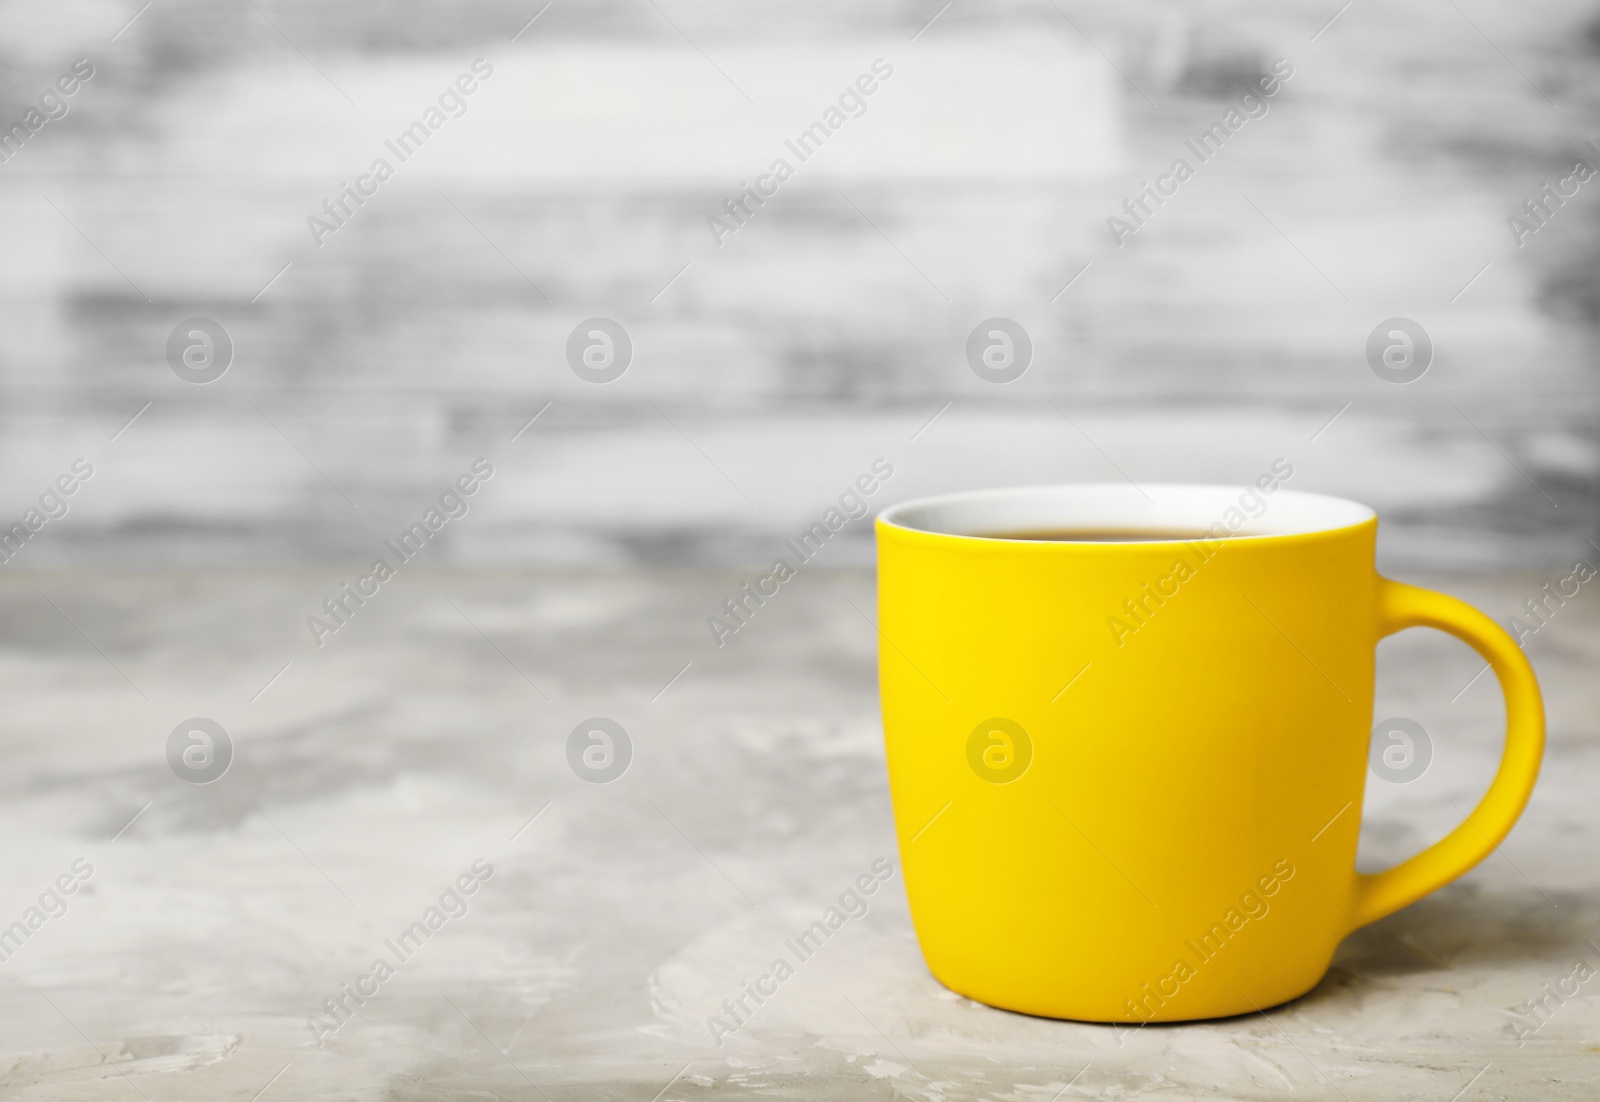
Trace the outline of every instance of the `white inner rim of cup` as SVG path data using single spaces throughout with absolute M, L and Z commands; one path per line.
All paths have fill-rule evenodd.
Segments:
M 885 523 L 912 530 L 968 537 L 998 537 L 1007 533 L 1050 531 L 1150 531 L 1152 541 L 1192 538 L 1197 535 L 1267 536 L 1336 530 L 1363 523 L 1375 515 L 1371 508 L 1349 500 L 1279 488 L 1270 494 L 1254 487 L 1235 486 L 1143 483 L 1137 487 L 1127 484 L 1073 484 L 975 491 L 907 501 L 890 507 L 879 516 Z

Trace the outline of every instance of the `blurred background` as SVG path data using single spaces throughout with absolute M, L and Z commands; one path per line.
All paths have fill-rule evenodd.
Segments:
M 1249 480 L 1286 458 L 1296 488 L 1354 496 L 1380 509 L 1385 566 L 1475 568 L 1568 566 L 1596 533 L 1595 331 L 1600 301 L 1600 181 L 1583 185 L 1534 232 L 1518 234 L 1507 220 L 1586 157 L 1600 84 L 1600 20 L 1590 2 L 1383 6 L 1026 2 L 740 4 L 729 2 L 223 3 L 0 4 L 0 113 L 9 127 L 82 58 L 94 73 L 0 165 L 0 516 L 9 526 L 80 457 L 95 473 L 7 566 L 367 563 L 479 457 L 497 474 L 427 552 L 433 565 L 762 565 L 879 457 L 896 471 L 870 504 L 968 487 L 1069 480 Z M 1003 386 L 979 377 L 965 355 L 969 333 L 992 316 L 1015 320 L 1034 346 L 1026 372 Z M 1369 365 L 1368 334 L 1395 316 L 1414 320 L 1434 346 L 1426 373 L 1401 386 Z M 624 374 L 597 385 L 568 365 L 568 336 L 590 317 L 612 318 L 633 343 Z M 197 316 L 217 323 L 234 348 L 226 373 L 200 386 L 169 367 L 168 336 Z M 1280 57 L 1294 75 L 1203 165 L 1186 146 Z M 877 61 L 893 72 L 804 164 L 785 147 Z M 1106 220 L 1181 156 L 1195 176 L 1119 246 Z M 493 70 L 403 163 L 388 147 L 480 58 Z M 782 156 L 795 171 L 742 227 L 716 234 L 707 221 Z M 342 225 L 320 233 L 307 221 L 381 157 L 395 170 Z M 857 523 L 828 547 L 827 565 L 870 562 L 870 526 Z
M 724 648 L 705 623 L 870 471 L 870 510 L 925 493 L 1058 481 L 1249 481 L 1290 467 L 1289 488 L 1353 496 L 1380 510 L 1380 566 L 1462 595 L 1503 623 L 1598 556 L 1600 177 L 1600 0 L 1196 2 L 579 0 L 92 0 L 0 5 L 0 838 L 0 1098 L 318 1099 L 801 1097 L 955 1099 L 1178 1098 L 1594 1097 L 1600 1002 L 1576 999 L 1525 1048 L 1507 1018 L 1567 976 L 1600 922 L 1595 810 L 1600 604 L 1570 601 L 1528 644 L 1550 703 L 1550 763 L 1522 827 L 1468 879 L 1348 939 L 1325 983 L 1285 1013 L 1112 1038 L 1106 1028 L 992 1013 L 939 987 L 923 966 L 898 882 L 726 1046 L 707 1021 L 874 861 L 897 857 L 878 720 L 870 522 L 854 519 Z M 1375 721 L 1415 725 L 1421 777 L 1374 766 L 1362 815 L 1364 870 L 1403 860 L 1460 823 L 1497 768 L 1504 716 L 1494 679 L 1462 644 L 1420 631 L 1382 644 Z M 498 870 L 472 910 L 326 1044 L 314 1020 L 478 858 Z M 394 589 L 326 638 L 312 622 L 433 508 L 436 530 Z M 29 933 L 17 919 L 80 857 L 95 868 L 66 914 Z M 597 721 L 628 734 L 601 776 L 587 756 Z M 1189 175 L 1159 206 L 1140 198 L 1182 159 Z M 1238 105 L 1268 72 L 1276 93 Z

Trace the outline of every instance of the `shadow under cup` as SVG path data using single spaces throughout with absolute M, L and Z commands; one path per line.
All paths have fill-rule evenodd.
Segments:
M 979 1001 L 1027 1013 L 1084 1020 L 1137 1022 L 1217 1017 L 1257 1010 L 1302 995 L 1323 977 L 1338 941 L 1355 927 L 1455 876 L 1423 878 L 1376 901 L 1354 868 L 1372 718 L 1375 646 L 1382 635 L 1428 618 L 1383 612 L 1387 592 L 1427 594 L 1376 575 L 1376 515 L 1353 502 L 1271 486 L 1082 485 L 959 494 L 899 504 L 878 517 L 880 682 L 890 788 L 912 917 L 927 964 L 945 986 Z

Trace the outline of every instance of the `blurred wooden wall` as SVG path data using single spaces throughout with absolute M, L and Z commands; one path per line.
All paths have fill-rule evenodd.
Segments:
M 76 57 L 90 58 L 96 74 L 0 171 L 0 518 L 10 522 L 80 456 L 97 472 L 9 565 L 319 562 L 370 558 L 481 456 L 497 473 L 432 549 L 438 563 L 720 563 L 764 560 L 880 456 L 896 470 L 874 502 L 982 485 L 1071 480 L 1248 481 L 1281 456 L 1296 467 L 1292 486 L 1358 497 L 1381 508 L 1386 561 L 1470 567 L 1555 564 L 1597 551 L 1594 326 L 1599 308 L 1600 179 L 1588 184 L 1519 247 L 1506 219 L 1580 157 L 1600 88 L 1593 5 L 1560 2 L 1503 12 L 1412 2 L 1371 10 L 1327 4 L 935 5 L 550 4 L 479 5 L 264 2 L 258 6 L 160 2 L 123 27 L 138 5 L 0 6 L 2 117 L 17 117 Z M 346 225 L 317 245 L 305 221 L 480 56 L 495 72 Z M 739 232 L 716 243 L 705 221 L 879 57 L 895 72 Z M 1404 387 L 1377 378 L 1364 352 L 1370 330 L 1393 315 L 1420 321 L 1438 348 L 1429 373 Z M 964 358 L 968 333 L 992 315 L 1019 321 L 1036 346 L 1028 373 L 1003 387 L 978 379 Z M 195 386 L 168 369 L 165 346 L 174 325 L 201 315 L 231 334 L 236 359 L 220 381 Z M 567 335 L 594 315 L 622 323 L 636 350 L 627 373 L 607 386 L 582 381 L 566 364 Z M 1270 105 L 1202 166 L 1185 148 L 1275 58 L 1295 67 Z M 1141 185 L 1186 155 L 1196 175 L 1120 248 L 1105 223 Z M 870 528 L 860 523 L 827 552 L 838 565 L 867 560 Z

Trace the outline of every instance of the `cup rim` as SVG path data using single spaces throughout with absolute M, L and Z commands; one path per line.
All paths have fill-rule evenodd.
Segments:
M 885 528 L 926 536 L 973 541 L 985 544 L 1064 548 L 1103 547 L 1124 548 L 1185 543 L 1201 537 L 1259 540 L 1343 531 L 1375 522 L 1377 515 L 1373 508 L 1347 498 L 1276 487 L 1270 492 L 1252 486 L 1206 483 L 1129 483 L 1059 483 L 971 490 L 911 499 L 888 506 L 877 515 L 877 523 Z M 1149 527 L 1151 540 L 1027 540 L 999 534 L 1006 531 L 1139 529 Z M 1230 525 L 1229 509 L 1237 512 L 1243 521 Z M 1249 512 L 1252 498 L 1263 505 L 1259 512 Z

